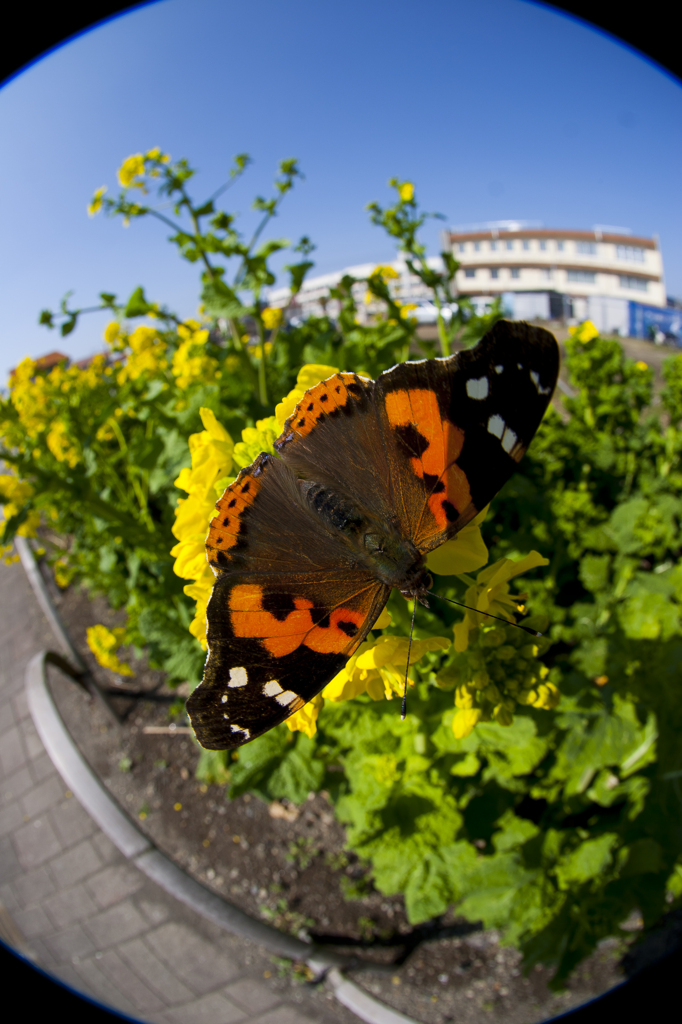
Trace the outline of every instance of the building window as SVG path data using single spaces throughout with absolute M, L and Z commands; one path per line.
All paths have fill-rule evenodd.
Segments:
M 494 240 L 490 242 L 490 250 L 493 251 L 497 250 L 497 241 Z
M 470 278 L 474 278 L 476 275 L 476 270 L 471 268 L 467 268 L 465 271 L 465 277 Z
M 466 251 L 466 247 L 465 243 L 461 242 L 460 244 L 459 242 L 459 252 L 462 253 Z
M 640 247 L 617 245 L 616 248 L 616 255 L 618 259 L 628 260 L 638 262 L 644 262 L 645 258 L 644 249 Z
M 597 248 L 596 243 L 592 242 L 576 242 L 576 252 L 582 254 L 591 255 L 595 255 L 597 252 Z
M 474 250 L 476 251 L 480 251 L 480 242 L 475 242 L 474 245 Z
M 562 241 L 557 241 L 556 245 L 557 251 L 564 251 L 564 242 Z
M 596 276 L 595 272 L 581 270 L 567 269 L 567 280 L 569 281 L 594 284 L 596 281 Z
M 506 243 L 506 249 L 509 250 L 513 250 L 514 246 L 514 244 L 512 240 L 507 240 Z
M 640 277 L 628 275 L 620 275 L 620 287 L 624 289 L 635 290 L 643 292 L 648 291 L 648 281 Z
M 543 251 L 547 249 L 547 244 L 545 240 L 540 240 L 539 245 L 540 250 L 544 250 Z
M 528 240 L 523 240 L 522 246 L 524 250 L 529 250 L 530 248 L 530 241 Z
M 512 268 L 511 271 L 511 277 L 517 280 L 520 276 L 520 269 L 518 268 Z
M 490 271 L 490 275 L 492 279 L 497 279 L 499 276 L 499 270 L 496 268 L 492 268 Z
M 542 275 L 543 279 L 547 280 L 551 280 L 552 278 L 552 272 L 551 268 L 543 268 L 542 271 Z

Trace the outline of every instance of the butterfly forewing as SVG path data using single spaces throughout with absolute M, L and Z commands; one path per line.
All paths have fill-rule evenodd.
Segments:
M 376 402 L 391 470 L 391 495 L 404 532 L 423 553 L 431 550 L 453 536 L 491 500 L 514 471 L 541 421 L 556 384 L 559 361 L 557 342 L 549 332 L 526 324 L 501 321 L 471 350 L 443 359 L 400 364 L 380 376 L 376 384 Z

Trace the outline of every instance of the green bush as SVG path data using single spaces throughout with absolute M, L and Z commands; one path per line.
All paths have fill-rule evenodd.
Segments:
M 602 937 L 614 935 L 635 908 L 649 927 L 682 895 L 680 816 L 682 764 L 680 521 L 682 517 L 682 355 L 665 361 L 664 384 L 655 394 L 652 370 L 625 358 L 618 341 L 602 339 L 588 323 L 566 341 L 566 362 L 575 396 L 552 405 L 520 469 L 494 501 L 482 530 L 493 560 L 522 558 L 537 549 L 549 567 L 524 582 L 531 626 L 546 634 L 536 644 L 511 624 L 468 624 L 463 642 L 448 643 L 463 614 L 450 606 L 418 610 L 415 637 L 424 642 L 404 723 L 393 702 L 369 691 L 351 700 L 327 700 L 306 734 L 279 727 L 240 749 L 239 756 L 205 751 L 197 771 L 236 795 L 249 790 L 266 799 L 303 800 L 311 790 L 328 790 L 354 850 L 369 863 L 379 891 L 404 894 L 409 918 L 418 923 L 454 905 L 458 913 L 494 928 L 524 951 L 525 961 L 554 964 L 557 987 Z M 98 193 L 90 207 L 128 218 L 152 215 L 172 225 L 174 245 L 202 270 L 201 319 L 184 322 L 137 289 L 126 304 L 103 292 L 101 305 L 115 318 L 105 334 L 109 351 L 85 368 L 20 363 L 0 408 L 1 456 L 9 470 L 0 480 L 6 515 L 3 539 L 8 555 L 15 532 L 34 535 L 41 520 L 69 542 L 48 555 L 62 584 L 74 579 L 128 611 L 126 630 L 91 633 L 91 645 L 104 665 L 126 671 L 116 652 L 125 642 L 143 648 L 173 683 L 200 681 L 202 662 L 202 603 L 211 580 L 202 550 L 208 515 L 225 484 L 279 433 L 277 402 L 294 400 L 305 374 L 340 366 L 373 376 L 413 354 L 448 354 L 453 343 L 474 344 L 501 314 L 498 306 L 479 318 L 465 298 L 449 324 L 439 318 L 437 343 L 418 340 L 410 311 L 391 298 L 386 267 L 365 279 L 370 316 L 360 316 L 349 277 L 332 290 L 342 311 L 293 327 L 263 299 L 274 278 L 268 261 L 288 243 L 260 238 L 299 173 L 294 160 L 283 163 L 272 198 L 255 200 L 261 219 L 249 243 L 237 232 L 234 216 L 189 198 L 190 167 L 153 151 L 127 159 L 118 175 L 125 190 L 113 201 Z M 441 306 L 451 302 L 456 262 L 447 254 L 442 275 L 430 270 L 416 235 L 422 223 L 411 183 L 393 181 L 398 200 L 387 209 L 371 204 L 371 218 L 390 233 Z M 394 593 L 382 637 L 405 637 L 409 627 L 409 607 Z M 311 243 L 304 237 L 287 272 L 295 293 L 311 266 Z M 69 334 L 82 313 L 63 302 L 61 314 L 42 313 L 43 322 Z M 438 591 L 459 601 L 477 580 L 442 576 Z M 453 719 L 473 704 L 482 710 L 467 736 L 453 728 Z M 147 202 L 153 185 L 174 205 L 175 221 Z M 249 161 L 238 157 L 229 182 L 239 177 Z M 175 480 L 190 496 L 179 503 Z

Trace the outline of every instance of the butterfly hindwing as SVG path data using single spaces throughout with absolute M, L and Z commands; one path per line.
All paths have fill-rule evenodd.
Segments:
M 254 465 L 243 471 L 219 501 L 207 542 L 208 557 L 217 577 L 207 608 L 208 655 L 203 680 L 186 703 L 198 741 L 207 749 L 233 748 L 279 724 L 317 694 L 338 672 L 366 636 L 386 601 L 390 590 L 361 568 L 349 564 L 348 551 L 304 503 L 297 481 L 282 460 L 262 454 Z
M 403 530 L 421 552 L 428 552 L 453 536 L 491 500 L 512 474 L 541 421 L 555 387 L 560 362 L 555 338 L 542 328 L 500 320 L 475 348 L 448 358 L 401 364 L 382 374 L 376 382 L 376 402 L 391 470 L 391 495 Z

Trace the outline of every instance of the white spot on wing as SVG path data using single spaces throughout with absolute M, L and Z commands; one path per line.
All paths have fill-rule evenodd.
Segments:
M 283 706 L 287 706 L 294 700 L 298 698 L 298 695 L 292 691 L 287 690 L 275 695 L 275 699 L 279 704 Z
M 486 377 L 475 379 L 471 379 L 467 381 L 466 388 L 468 396 L 472 399 L 481 400 L 487 398 L 489 391 L 489 383 Z
M 271 680 L 264 685 L 262 689 L 263 694 L 269 697 L 272 697 L 283 692 L 282 688 L 277 680 Z
M 508 453 L 510 453 L 516 443 L 517 439 L 517 434 L 508 427 L 507 427 L 501 440 L 502 448 Z
M 236 724 L 231 724 L 230 728 L 232 732 L 236 732 L 243 733 L 246 738 L 250 738 L 250 731 L 248 728 L 244 728 Z
M 226 702 L 228 698 L 226 693 L 221 696 L 221 703 L 225 703 Z
M 246 669 L 243 667 L 236 667 L 229 670 L 230 672 L 228 686 L 232 688 L 245 686 L 248 682 L 248 675 Z
M 530 372 L 530 376 L 539 394 L 545 395 L 550 393 L 551 387 L 543 388 L 540 383 L 540 379 L 538 373 L 532 370 Z
M 496 415 L 491 416 L 488 422 L 488 432 L 501 439 L 506 427 L 505 421 L 497 413 Z
M 494 368 L 497 374 L 501 374 L 504 369 L 504 367 L 501 363 L 500 365 L 496 365 Z

